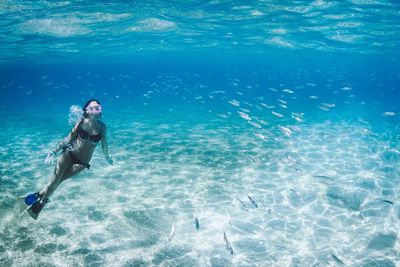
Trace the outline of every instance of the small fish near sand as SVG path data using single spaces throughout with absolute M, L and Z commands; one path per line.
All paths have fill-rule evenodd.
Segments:
M 200 225 L 199 222 L 198 218 L 196 216 L 195 218 L 195 224 L 196 230 L 199 230 Z
M 235 197 L 239 202 L 242 206 L 243 208 L 247 209 L 247 205 L 241 200 L 239 198 Z
M 248 122 L 249 124 L 258 129 L 261 129 L 263 127 L 261 125 L 255 122 L 249 121 Z
M 382 199 L 382 202 L 387 203 L 391 205 L 395 205 L 393 204 L 395 203 L 389 200 L 384 199 L 383 201 Z
M 296 113 L 292 113 L 291 117 L 297 121 L 298 122 L 304 122 L 303 118 L 303 114 Z
M 333 180 L 333 178 L 329 176 L 323 175 L 313 175 L 313 177 L 318 178 L 326 179 L 331 180 Z
M 224 230 L 223 235 L 224 233 L 224 238 L 225 246 L 228 251 L 232 256 L 234 252 L 230 242 L 228 239 L 226 234 Z
M 255 136 L 261 139 L 262 140 L 266 140 L 267 139 L 266 136 L 265 136 L 261 134 L 255 133 Z
M 175 225 L 173 224 L 171 228 L 169 236 L 168 241 L 171 241 L 174 235 L 175 231 Z
M 337 257 L 337 256 L 332 253 L 331 254 L 331 255 L 335 262 L 340 265 L 344 265 L 344 262 Z
M 278 125 L 278 127 L 282 134 L 283 134 L 288 137 L 291 137 L 292 136 L 292 132 L 289 128 L 282 126 Z
M 257 208 L 258 208 L 258 206 L 255 200 L 249 195 L 248 194 L 248 198 L 253 205 Z

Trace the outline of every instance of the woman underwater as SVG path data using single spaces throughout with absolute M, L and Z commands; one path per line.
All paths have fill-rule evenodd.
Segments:
M 27 196 L 18 198 L 21 212 L 27 212 L 32 218 L 36 219 L 51 195 L 62 182 L 84 170 L 85 168 L 90 169 L 89 163 L 91 159 L 98 142 L 101 141 L 102 149 L 104 155 L 108 163 L 112 165 L 113 161 L 108 154 L 108 147 L 106 139 L 106 125 L 100 120 L 102 112 L 102 108 L 100 102 L 94 99 L 90 99 L 83 107 L 83 117 L 79 119 L 67 137 L 51 152 L 49 152 L 44 162 L 49 163 L 53 162 L 55 154 L 62 149 L 62 152 L 55 167 L 53 175 L 49 183 L 39 192 L 33 193 Z

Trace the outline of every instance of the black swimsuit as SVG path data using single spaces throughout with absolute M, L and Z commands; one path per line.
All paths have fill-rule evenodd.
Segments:
M 83 140 L 90 140 L 93 142 L 97 143 L 101 140 L 101 136 L 100 134 L 94 135 L 89 135 L 86 131 L 82 129 L 82 125 L 80 124 L 78 129 L 77 132 L 78 136 Z M 88 163 L 84 163 L 80 160 L 73 154 L 71 150 L 68 150 L 67 153 L 69 154 L 72 164 L 76 164 L 85 165 L 88 169 L 90 168 L 90 164 Z
M 88 170 L 90 168 L 90 164 L 88 163 L 86 164 L 84 163 L 75 156 L 72 152 L 73 151 L 68 150 L 70 151 L 67 151 L 67 152 L 70 157 L 72 164 L 76 164 L 85 165 Z

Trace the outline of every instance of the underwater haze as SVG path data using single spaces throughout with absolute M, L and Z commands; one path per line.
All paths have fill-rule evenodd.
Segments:
M 0 266 L 362 266 L 400 266 L 400 261 L 400 19 L 400 2 L 387 0 L 306 1 L 28 1 L 4 0 L 0 5 Z M 15 198 L 41 189 L 51 178 L 55 164 L 45 165 L 44 159 L 71 130 L 69 108 L 97 98 L 103 106 L 102 121 L 106 124 L 109 153 L 115 164 L 108 165 L 98 145 L 90 163 L 92 167 L 63 182 L 54 193 L 36 221 L 26 215 L 20 216 Z

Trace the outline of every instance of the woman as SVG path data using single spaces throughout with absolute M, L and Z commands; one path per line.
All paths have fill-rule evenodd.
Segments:
M 92 99 L 87 102 L 83 108 L 83 118 L 79 119 L 69 134 L 52 152 L 48 153 L 45 162 L 49 163 L 53 161 L 54 157 L 58 151 L 62 150 L 62 153 L 58 160 L 52 177 L 49 183 L 40 191 L 18 199 L 23 200 L 20 204 L 21 213 L 27 211 L 30 216 L 36 219 L 50 196 L 61 183 L 67 179 L 77 174 L 86 168 L 90 168 L 90 161 L 98 142 L 101 140 L 102 150 L 108 163 L 112 165 L 113 161 L 108 154 L 108 147 L 106 139 L 106 125 L 100 120 L 102 112 L 102 108 L 99 101 Z

